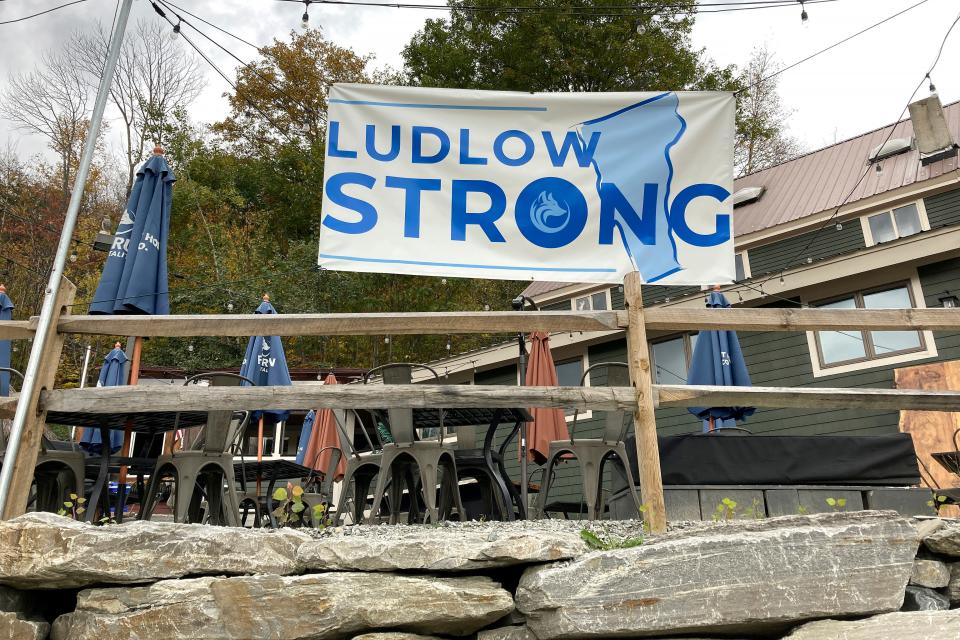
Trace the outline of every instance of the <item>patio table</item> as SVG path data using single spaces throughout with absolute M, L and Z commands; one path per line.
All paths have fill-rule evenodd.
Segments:
M 517 504 L 521 520 L 526 518 L 526 506 L 516 493 L 512 482 L 508 476 L 502 462 L 502 456 L 497 456 L 496 465 L 493 456 L 493 443 L 496 432 L 500 426 L 505 424 L 511 426 L 511 432 L 507 442 L 529 422 L 533 420 L 527 408 L 444 408 L 442 424 L 446 428 L 454 428 L 466 426 L 487 426 L 482 451 L 484 462 L 490 474 L 496 481 L 505 505 Z M 416 429 L 437 428 L 441 426 L 440 414 L 437 409 L 415 408 L 413 412 Z M 507 509 L 507 520 L 515 520 L 512 509 Z
M 207 421 L 207 412 L 137 412 L 104 414 L 80 412 L 49 412 L 46 417 L 46 423 L 71 425 L 100 430 L 101 442 L 109 444 L 109 431 L 130 428 L 132 432 L 150 435 L 150 436 L 179 429 L 204 425 Z M 122 465 L 124 460 L 135 461 L 131 459 L 111 457 L 110 446 L 105 446 L 100 457 L 92 456 L 87 464 L 99 462 L 98 475 L 93 487 L 87 510 L 87 522 L 92 521 L 100 496 L 104 489 L 111 466 L 118 463 Z M 118 522 L 122 521 L 123 507 L 126 492 L 118 490 L 116 518 Z M 142 471 L 142 461 L 138 462 Z

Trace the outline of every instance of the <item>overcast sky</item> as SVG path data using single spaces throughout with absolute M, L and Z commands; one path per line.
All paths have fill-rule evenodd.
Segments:
M 892 122 L 900 115 L 910 94 L 932 62 L 946 29 L 960 10 L 958 0 L 929 0 L 924 4 L 887 23 L 781 75 L 780 88 L 784 102 L 794 112 L 788 122 L 791 132 L 809 151 Z M 808 6 L 809 21 L 802 25 L 799 5 L 773 9 L 699 15 L 693 35 L 694 42 L 719 64 L 745 64 L 753 48 L 766 43 L 783 65 L 792 63 L 867 26 L 912 5 L 919 0 L 838 0 Z M 322 26 L 327 37 L 362 54 L 374 53 L 377 65 L 402 66 L 401 50 L 428 17 L 442 16 L 445 12 L 388 8 L 315 5 L 310 8 L 311 24 Z M 74 29 L 91 29 L 95 20 L 111 21 L 116 0 L 91 0 L 24 22 L 0 27 L 0 83 L 13 73 L 30 71 L 42 50 L 55 48 Z M 178 0 L 180 6 L 252 42 L 265 43 L 299 28 L 303 5 L 271 0 Z M 944 103 L 960 99 L 960 25 L 949 39 L 933 78 Z M 227 111 L 222 94 L 229 86 L 211 69 L 207 68 L 207 87 L 191 112 L 197 121 L 212 122 Z M 0 3 L 0 22 L 61 4 L 66 0 L 10 0 Z M 43 150 L 43 142 L 10 128 L 9 123 L 0 120 L 0 144 L 12 144 L 24 155 Z M 231 78 L 237 63 L 194 34 L 193 39 Z M 256 51 L 239 42 L 210 30 L 228 48 L 244 60 L 251 60 Z M 159 20 L 146 0 L 135 0 L 131 23 L 139 19 Z M 926 82 L 917 95 L 927 96 Z

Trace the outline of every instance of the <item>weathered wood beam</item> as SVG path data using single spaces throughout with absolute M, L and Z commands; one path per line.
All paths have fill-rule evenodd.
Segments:
M 280 409 L 414 407 L 454 407 L 473 408 L 513 406 L 633 411 L 637 401 L 636 391 L 629 387 L 520 387 L 496 385 L 418 385 L 405 386 L 381 385 L 299 385 L 288 387 L 204 387 L 162 386 L 108 387 L 44 391 L 41 396 L 41 408 L 50 411 L 70 411 L 92 413 L 112 413 L 138 411 L 183 411 Z M 659 407 L 714 406 L 741 406 L 799 408 L 809 407 L 878 409 L 885 410 L 905 409 L 960 412 L 960 392 L 882 389 L 747 387 L 715 387 L 672 385 L 652 385 Z M 13 401 L 5 400 L 0 407 L 12 406 Z
M 876 410 L 918 410 L 960 412 L 960 391 L 930 391 L 895 389 L 751 387 L 699 386 L 675 385 L 655 385 L 659 407 L 682 407 L 741 406 L 752 407 L 853 409 Z
M 509 333 L 519 331 L 609 331 L 627 328 L 627 311 L 572 312 L 568 311 L 502 312 L 364 313 L 332 314 L 284 314 L 274 315 L 236 314 L 148 316 L 72 316 L 60 318 L 59 332 L 79 334 L 163 336 L 170 337 L 276 335 L 283 336 L 338 335 Z M 873 310 L 851 309 L 711 309 L 651 308 L 643 313 L 647 330 L 666 330 L 677 331 L 711 329 L 759 331 L 854 330 L 951 330 L 960 328 L 960 310 L 938 308 Z M 0 323 L 0 331 L 10 332 L 12 337 L 30 337 L 32 322 Z
M 59 329 L 63 333 L 181 337 L 194 336 L 235 336 L 268 335 L 287 336 L 342 335 L 507 333 L 519 331 L 617 331 L 625 322 L 620 317 L 623 312 L 611 311 L 588 312 L 542 311 L 508 312 L 356 313 L 334 314 L 235 314 L 144 316 L 73 316 L 60 320 Z
M 21 321 L 5 320 L 0 322 L 0 340 L 11 340 L 28 339 L 33 338 L 35 332 L 31 321 Z
M 859 329 L 868 330 L 950 330 L 960 328 L 960 310 L 948 308 L 910 309 L 886 309 L 882 310 L 797 308 L 751 309 L 747 308 L 713 309 L 652 308 L 644 312 L 647 330 L 664 330 L 679 331 L 713 329 L 722 329 L 752 331 L 790 331 Z
M 636 402 L 634 389 L 627 387 L 523 387 L 492 385 L 299 385 L 284 387 L 220 387 L 174 386 L 103 387 L 84 389 L 63 389 L 43 392 L 43 405 L 46 410 L 91 413 L 113 413 L 147 411 L 199 411 L 276 409 L 307 410 L 317 408 L 396 408 L 441 407 L 475 408 L 494 407 L 528 407 L 573 408 L 603 410 L 632 410 Z
M 11 391 L 10 396 L 0 397 L 0 419 L 12 419 L 14 416 L 19 398 L 19 393 L 17 392 Z

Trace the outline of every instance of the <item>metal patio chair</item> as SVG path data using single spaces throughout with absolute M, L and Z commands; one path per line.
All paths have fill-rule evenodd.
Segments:
M 389 483 L 390 524 L 397 524 L 399 517 L 403 486 L 407 486 L 412 509 L 418 493 L 422 495 L 425 507 L 425 518 L 434 523 L 439 520 L 440 511 L 439 504 L 447 502 L 455 505 L 459 516 L 463 518 L 464 510 L 459 493 L 454 445 L 444 443 L 443 409 L 439 409 L 439 427 L 436 439 L 417 440 L 413 409 L 387 409 L 390 432 L 395 442 L 383 444 L 382 458 L 373 503 L 368 522 L 373 522 L 381 508 L 383 499 Z M 364 375 L 364 384 L 368 383 L 373 374 L 380 373 L 384 384 L 411 384 L 413 369 L 426 369 L 439 384 L 439 377 L 436 371 L 427 365 L 411 363 L 389 363 L 370 370 Z M 420 475 L 419 492 L 409 481 L 412 475 L 412 466 L 417 466 Z M 437 493 L 438 480 L 441 487 L 439 501 Z
M 240 526 L 240 507 L 238 493 L 235 486 L 234 451 L 237 435 L 244 433 L 251 411 L 208 411 L 206 424 L 187 449 L 159 456 L 141 506 L 140 519 L 149 519 L 156 505 L 161 482 L 172 478 L 176 485 L 174 516 L 176 522 L 200 522 L 200 504 L 203 494 L 197 491 L 199 483 L 204 485 L 210 523 L 231 526 Z M 229 372 L 215 372 L 195 375 L 185 380 L 184 387 L 206 381 L 212 386 L 239 386 L 243 383 L 255 386 L 248 378 Z
M 600 438 L 588 439 L 574 439 L 579 411 L 575 411 L 573 421 L 569 428 L 570 439 L 551 442 L 543 476 L 543 482 L 535 512 L 537 518 L 544 517 L 556 465 L 565 457 L 573 456 L 579 461 L 583 486 L 583 492 L 589 520 L 596 520 L 603 511 L 601 490 L 604 466 L 609 459 L 617 465 L 617 471 L 625 477 L 639 516 L 642 508 L 630 467 L 624 442 L 627 427 L 624 420 L 625 411 L 605 411 L 604 429 Z M 583 372 L 580 382 L 581 387 L 590 372 L 605 367 L 607 371 L 606 386 L 630 386 L 628 364 L 611 362 L 592 365 Z

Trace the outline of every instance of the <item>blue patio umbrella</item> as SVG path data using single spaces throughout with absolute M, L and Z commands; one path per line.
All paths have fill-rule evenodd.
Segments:
M 97 387 L 114 386 L 122 386 L 127 383 L 124 375 L 127 356 L 117 343 L 114 349 L 109 352 L 105 358 L 97 383 Z M 80 446 L 94 453 L 102 453 L 102 443 L 100 429 L 87 428 L 84 432 L 80 442 Z M 125 433 L 121 430 L 110 430 L 110 443 L 111 453 L 118 451 L 122 446 Z
M 282 343 L 278 336 L 256 336 L 250 338 L 241 368 L 240 375 L 250 380 L 257 386 L 290 386 L 292 383 L 287 364 Z M 262 415 L 266 424 L 273 424 L 285 420 L 290 412 L 286 410 L 255 411 L 251 416 L 252 421 L 258 421 Z M 270 302 L 268 296 L 264 296 L 264 300 L 256 310 L 256 314 L 276 314 L 277 312 Z
M 6 293 L 6 288 L 0 284 L 0 320 L 12 320 L 12 314 L 14 309 L 14 305 Z M 11 363 L 11 341 L 3 339 L 0 343 L 0 367 L 9 368 Z M 10 374 L 7 372 L 0 372 L 0 396 L 5 396 L 9 395 L 9 390 Z
M 90 314 L 145 314 L 158 315 L 169 314 L 168 278 L 166 257 L 173 183 L 176 179 L 162 154 L 155 154 L 139 168 L 125 211 L 119 224 L 96 291 L 89 309 Z
M 752 386 L 736 332 L 727 330 L 708 330 L 699 332 L 691 361 L 687 382 L 691 385 L 732 386 Z M 734 427 L 737 421 L 742 421 L 756 410 L 752 407 L 689 407 L 689 411 L 703 420 L 705 432 L 715 428 Z M 731 306 L 722 293 L 714 291 L 710 295 L 706 305 L 709 308 L 727 308 Z
M 308 444 L 312 433 L 316 416 L 316 411 L 312 410 L 305 416 L 298 444 L 296 459 L 296 464 L 304 465 L 306 450 Z

